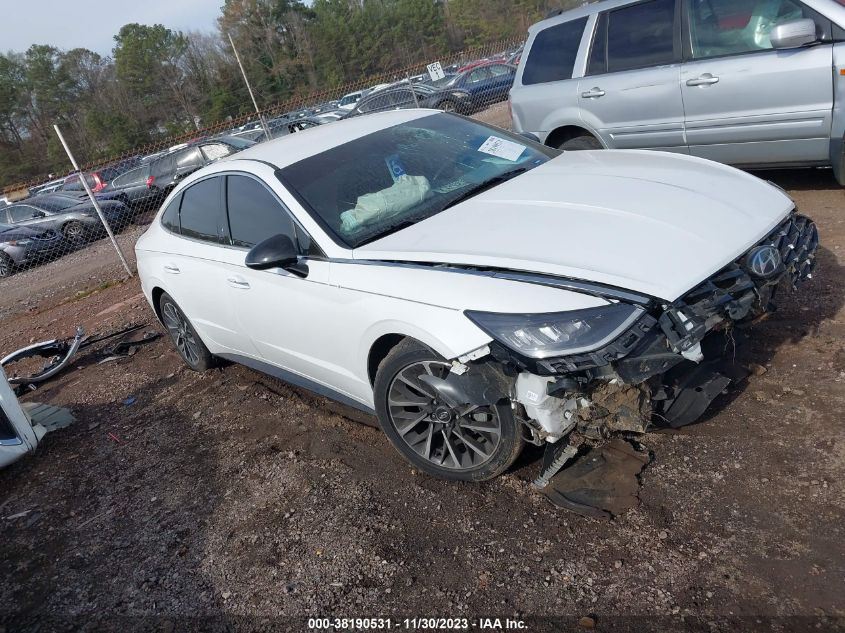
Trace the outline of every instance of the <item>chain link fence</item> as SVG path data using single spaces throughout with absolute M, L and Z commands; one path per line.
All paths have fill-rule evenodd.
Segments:
M 84 165 L 81 170 L 4 188 L 0 204 L 0 292 L 5 299 L 0 304 L 0 316 L 17 310 L 13 303 L 26 307 L 30 285 L 60 276 L 77 277 L 89 287 L 124 275 L 116 248 L 125 252 L 130 270 L 134 268 L 134 243 L 156 214 L 163 200 L 180 180 L 206 165 L 255 145 L 321 125 L 331 125 L 339 120 L 391 109 L 425 107 L 474 116 L 505 127 L 511 122 L 505 105 L 521 51 L 520 42 L 501 41 L 436 60 L 424 60 L 415 65 L 278 103 L 257 113 L 215 123 L 203 129 L 163 139 L 118 156 Z M 117 240 L 112 246 L 101 217 L 106 221 Z M 86 188 L 94 195 L 98 211 Z

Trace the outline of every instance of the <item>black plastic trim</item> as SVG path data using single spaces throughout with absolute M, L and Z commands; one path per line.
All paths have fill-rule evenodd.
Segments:
M 288 383 L 292 385 L 306 389 L 316 394 L 371 415 L 376 415 L 375 410 L 360 402 L 336 390 L 284 369 L 257 359 L 236 354 L 222 353 L 215 356 L 240 364 Z

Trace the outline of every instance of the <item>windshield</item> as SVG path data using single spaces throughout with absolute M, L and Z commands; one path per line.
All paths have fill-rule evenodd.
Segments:
M 499 129 L 453 115 L 435 114 L 378 131 L 293 164 L 279 172 L 284 184 L 295 192 L 318 223 L 342 244 L 354 248 L 441 212 L 465 198 L 544 163 L 559 152 Z

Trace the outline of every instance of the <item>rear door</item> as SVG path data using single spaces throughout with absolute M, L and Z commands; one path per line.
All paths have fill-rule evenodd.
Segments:
M 585 77 L 579 83 L 579 105 L 582 119 L 588 127 L 598 133 L 606 146 L 613 148 L 649 148 L 688 152 L 684 136 L 684 110 L 679 82 L 681 69 L 680 0 L 649 0 L 603 12 L 598 16 Z
M 689 60 L 682 68 L 681 85 L 685 106 L 686 132 L 691 154 L 722 162 L 741 165 L 802 163 L 829 160 L 833 102 L 833 48 L 830 22 L 798 0 L 684 0 L 688 28 L 684 38 Z M 820 44 L 798 49 L 773 50 L 769 36 L 776 24 L 809 17 L 816 21 Z
M 234 306 L 226 299 L 228 267 L 232 262 L 242 261 L 243 256 L 240 252 L 230 248 L 223 199 L 224 176 L 213 176 L 199 181 L 186 188 L 166 209 L 162 221 L 163 225 L 180 236 L 170 251 L 157 253 L 153 266 L 155 275 L 163 280 L 166 289 L 187 316 L 209 348 L 214 352 L 242 352 L 250 350 L 248 338 L 237 326 Z

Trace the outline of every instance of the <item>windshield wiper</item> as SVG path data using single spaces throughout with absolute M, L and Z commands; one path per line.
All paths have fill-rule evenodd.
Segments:
M 443 210 L 450 208 L 487 190 L 511 179 L 527 171 L 527 168 L 521 167 L 509 171 L 478 184 L 469 189 L 443 207 Z

